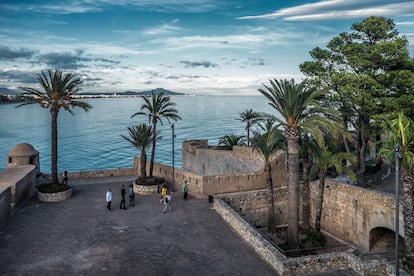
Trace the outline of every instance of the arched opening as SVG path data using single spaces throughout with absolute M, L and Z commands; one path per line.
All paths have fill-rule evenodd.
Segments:
M 395 233 L 394 231 L 387 228 L 382 227 L 379 227 L 371 229 L 369 237 L 369 244 L 370 252 L 381 253 L 387 253 L 394 252 L 395 248 Z M 403 240 L 403 239 L 400 235 L 399 238 L 399 246 L 400 252 L 402 252 Z

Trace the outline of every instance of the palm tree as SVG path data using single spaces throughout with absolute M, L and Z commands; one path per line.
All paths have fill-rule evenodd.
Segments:
M 170 97 L 166 96 L 162 93 L 159 94 L 156 94 L 141 96 L 145 103 L 141 105 L 141 111 L 134 113 L 130 118 L 140 115 L 148 116 L 149 120 L 152 125 L 154 136 L 152 143 L 151 161 L 150 165 L 149 178 L 153 177 L 153 169 L 155 157 L 155 152 L 157 137 L 157 123 L 159 122 L 163 125 L 163 118 L 167 119 L 169 124 L 171 119 L 175 121 L 182 118 L 177 114 L 179 112 L 172 106 L 175 106 L 175 103 L 170 101 Z
M 345 160 L 351 161 L 351 164 L 356 164 L 356 156 L 351 153 L 343 152 L 333 153 L 323 140 L 323 143 L 320 145 L 313 143 L 313 148 L 311 145 L 313 156 L 313 163 L 310 170 L 309 177 L 312 180 L 318 173 L 319 177 L 319 184 L 318 195 L 316 199 L 316 211 L 315 218 L 314 227 L 317 232 L 320 232 L 320 225 L 323 205 L 324 197 L 325 179 L 328 169 L 334 167 L 336 171 L 340 174 L 344 173 L 349 176 L 351 180 L 355 181 L 356 177 L 355 173 L 348 167 L 342 162 Z
M 247 124 L 246 125 L 245 130 L 247 130 L 247 146 L 250 146 L 250 129 L 254 123 L 258 122 L 260 120 L 260 116 L 259 113 L 255 112 L 251 109 L 246 109 L 246 110 L 240 113 L 239 114 L 240 118 L 238 119 Z
M 387 160 L 394 161 L 396 153 L 395 149 L 395 145 L 399 145 L 399 151 L 402 155 L 401 166 L 401 175 L 403 184 L 402 207 L 404 226 L 404 256 L 403 260 L 412 270 L 414 267 L 414 213 L 413 194 L 414 188 L 413 177 L 414 155 L 414 121 L 408 117 L 401 113 L 399 113 L 396 119 L 390 120 L 386 120 L 383 124 L 385 131 L 389 136 L 389 141 L 385 142 L 379 152 L 379 156 L 384 156 Z
M 73 73 L 63 73 L 59 69 L 51 70 L 50 69 L 39 74 L 37 79 L 44 91 L 41 91 L 34 88 L 26 87 L 20 87 L 20 89 L 28 92 L 21 96 L 24 100 L 24 102 L 15 107 L 18 107 L 29 104 L 38 104 L 43 108 L 49 109 L 51 116 L 51 186 L 57 186 L 58 182 L 58 178 L 57 174 L 58 170 L 58 130 L 57 121 L 59 110 L 62 108 L 73 115 L 72 107 L 79 107 L 88 112 L 92 107 L 91 105 L 85 102 L 74 100 L 73 95 L 79 91 L 79 86 L 82 82 L 79 77 L 75 77 Z
M 284 148 L 285 140 L 283 136 L 282 131 L 276 128 L 273 128 L 262 134 L 256 131 L 252 139 L 252 145 L 255 150 L 259 153 L 263 160 L 264 164 L 264 169 L 266 176 L 266 183 L 268 198 L 268 233 L 274 233 L 276 225 L 275 224 L 274 199 L 273 192 L 273 185 L 271 173 L 272 169 L 270 162 L 273 155 L 278 150 Z
M 124 135 L 120 135 L 129 142 L 141 152 L 141 156 L 140 160 L 141 164 L 140 169 L 140 176 L 146 179 L 147 175 L 146 174 L 146 169 L 147 157 L 146 150 L 149 148 L 153 141 L 154 137 L 152 126 L 148 126 L 148 125 L 144 123 L 128 127 L 129 134 L 130 138 Z
M 331 130 L 333 126 L 330 121 L 334 118 L 332 109 L 325 108 L 319 101 L 323 95 L 321 91 L 318 91 L 303 82 L 296 84 L 294 80 L 270 80 L 270 86 L 264 85 L 264 89 L 260 88 L 258 91 L 264 95 L 268 100 L 270 105 L 276 110 L 277 114 L 273 117 L 278 123 L 284 127 L 284 134 L 287 140 L 288 162 L 288 207 L 289 211 L 288 218 L 288 243 L 291 248 L 296 248 L 298 244 L 299 218 L 299 146 L 298 142 L 303 128 L 319 141 L 323 139 L 320 129 L 324 127 Z
M 244 141 L 244 137 L 246 136 L 241 135 L 231 134 L 229 135 L 225 135 L 219 138 L 219 140 L 218 145 L 222 145 L 226 148 L 228 149 L 232 149 L 235 145 L 241 146 L 245 145 Z

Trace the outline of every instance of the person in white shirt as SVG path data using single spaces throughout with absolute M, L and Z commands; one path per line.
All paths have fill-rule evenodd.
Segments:
M 108 189 L 107 193 L 106 191 L 106 196 L 107 208 L 110 212 L 111 210 L 112 194 L 112 193 L 111 189 Z

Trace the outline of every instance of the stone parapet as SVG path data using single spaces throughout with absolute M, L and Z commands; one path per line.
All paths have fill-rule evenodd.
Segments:
M 4 188 L 0 188 L 0 227 L 4 225 L 11 213 L 11 187 L 2 187 Z
M 213 207 L 217 212 L 255 251 L 262 259 L 272 266 L 275 271 L 282 276 L 293 275 L 305 275 L 312 273 L 327 271 L 332 271 L 344 269 L 351 269 L 359 275 L 394 275 L 394 268 L 384 260 L 363 260 L 357 256 L 349 252 L 328 253 L 323 254 L 289 258 L 285 255 L 264 237 L 253 227 L 248 223 L 235 211 L 219 196 L 215 196 L 213 202 Z
M 69 199 L 72 195 L 72 188 L 69 189 L 65 191 L 54 193 L 43 193 L 39 191 L 38 191 L 37 195 L 39 200 L 43 202 L 56 202 L 63 201 Z

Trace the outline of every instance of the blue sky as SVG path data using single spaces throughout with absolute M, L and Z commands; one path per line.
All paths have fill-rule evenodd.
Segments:
M 198 94 L 257 94 L 257 89 L 270 79 L 288 78 L 303 79 L 298 66 L 305 61 L 310 60 L 309 51 L 318 46 L 324 47 L 331 38 L 344 31 L 351 32 L 351 24 L 373 15 L 383 16 L 393 19 L 401 35 L 405 35 L 409 41 L 410 56 L 414 57 L 414 1 L 392 0 L 322 0 L 318 1 L 284 0 L 261 1 L 219 0 L 76 0 L 69 1 L 38 0 L 0 0 L 0 86 L 12 89 L 21 86 L 36 86 L 36 77 L 41 70 L 57 68 L 78 73 L 83 79 L 82 91 L 88 92 L 109 91 L 114 92 L 130 90 L 141 91 L 160 87 L 179 92 Z

